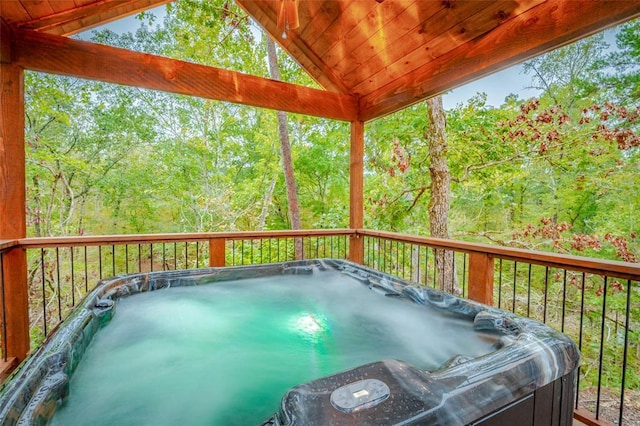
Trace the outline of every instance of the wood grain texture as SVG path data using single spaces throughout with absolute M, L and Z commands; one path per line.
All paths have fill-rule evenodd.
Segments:
M 34 19 L 40 16 L 44 16 L 52 14 L 54 11 L 50 4 L 50 1 L 36 0 L 18 0 L 22 5 L 32 19 Z
M 350 228 L 355 229 L 363 227 L 364 219 L 363 194 L 364 182 L 364 123 L 359 121 L 353 121 L 351 125 L 350 172 Z
M 45 31 L 53 34 L 66 35 L 86 30 L 95 26 L 104 24 L 139 12 L 148 9 L 168 3 L 174 0 L 100 0 L 80 6 L 61 10 L 59 3 L 56 12 L 51 7 L 51 13 L 45 14 L 39 14 L 34 19 L 18 24 L 19 28 Z M 75 30 L 69 31 L 70 27 Z M 53 1 L 52 4 L 57 2 Z
M 404 14 L 406 10 L 412 10 L 417 7 L 418 2 L 423 0 L 415 1 L 390 1 L 380 4 L 376 4 L 376 8 L 369 13 L 360 21 L 356 27 L 346 33 L 341 35 L 331 48 L 323 54 L 323 59 L 328 67 L 338 69 L 336 70 L 344 69 L 347 65 L 339 65 L 345 61 L 352 61 L 352 52 L 361 51 L 366 48 L 364 44 L 374 34 L 381 30 L 392 35 L 395 31 L 396 25 L 403 21 L 400 16 Z M 358 7 L 362 7 L 360 3 L 356 3 Z M 402 32 L 399 28 L 396 32 Z
M 0 63 L 11 63 L 13 59 L 12 38 L 12 33 L 11 29 L 4 19 L 0 18 Z
M 0 239 L 17 239 L 26 237 L 25 151 L 24 144 L 24 74 L 22 68 L 15 64 L 0 64 Z M 6 327 L 6 338 L 7 356 L 15 357 L 22 362 L 29 350 L 29 320 L 26 253 L 21 247 L 16 247 L 2 253 L 3 281 L 2 304 L 4 308 L 2 320 Z
M 2 306 L 4 307 L 3 323 L 6 327 L 6 357 L 16 357 L 19 361 L 24 360 L 29 352 L 30 345 L 28 289 L 27 282 L 27 265 L 26 252 L 20 248 L 16 248 L 2 254 L 3 280 L 3 291 L 0 295 Z
M 23 22 L 32 18 L 30 16 L 19 1 L 14 1 L 0 0 L 0 16 L 9 23 L 18 22 Z
M 442 56 L 417 68 L 412 72 L 360 98 L 360 119 L 367 121 L 390 113 L 460 85 L 492 73 L 611 26 L 640 15 L 640 1 L 600 1 L 578 0 L 567 2 L 559 0 L 549 0 L 508 21 L 489 33 L 462 45 Z
M 24 112 L 24 87 L 23 70 L 16 64 L 0 64 L 0 215 L 0 239 L 24 238 L 26 234 L 25 179 Z
M 458 12 L 459 8 L 453 9 L 443 8 L 439 2 L 417 2 L 393 17 L 386 24 L 371 28 L 372 32 L 365 42 L 356 49 L 351 50 L 337 65 L 340 72 L 344 76 L 346 85 L 352 88 L 359 82 L 367 79 L 371 75 L 405 54 L 416 49 L 428 39 L 439 35 L 454 24 L 450 20 L 441 18 L 449 11 L 454 10 Z M 473 3 L 463 3 L 463 5 L 473 6 L 474 10 L 484 8 L 484 2 L 475 2 Z
M 223 238 L 215 238 L 209 240 L 209 267 L 224 267 L 226 263 L 226 258 L 225 254 L 226 250 L 226 240 Z
M 443 8 L 434 15 L 397 39 L 392 43 L 397 47 L 389 51 L 383 61 L 378 57 L 373 57 L 364 64 L 359 74 L 360 81 L 345 78 L 345 83 L 356 93 L 370 93 L 389 82 L 412 72 L 424 64 L 439 57 L 456 48 L 497 28 L 509 19 L 517 16 L 545 0 L 533 0 L 518 3 L 514 1 L 486 3 L 482 2 L 466 2 L 455 8 Z M 416 38 L 414 33 L 423 33 L 423 38 Z
M 360 25 L 363 20 L 379 5 L 375 2 L 349 2 L 344 6 L 340 18 L 334 20 L 329 27 L 327 27 L 322 37 L 318 37 L 310 42 L 310 49 L 326 61 L 325 55 L 328 49 L 340 41 L 343 36 L 347 34 Z
M 485 253 L 470 253 L 469 258 L 468 283 L 468 298 L 475 301 L 491 306 L 493 303 L 493 290 L 494 268 L 494 258 Z
M 363 186 L 364 182 L 364 123 L 359 121 L 353 121 L 351 125 L 350 174 L 350 229 L 362 228 L 364 221 Z M 349 260 L 358 264 L 362 264 L 364 260 L 364 239 L 359 235 L 355 234 L 350 236 L 349 249 Z
M 319 56 L 309 48 L 307 44 L 297 35 L 307 27 L 303 24 L 309 24 L 311 18 L 305 15 L 308 7 L 313 6 L 316 2 L 304 2 L 300 10 L 301 28 L 289 31 L 286 38 L 283 38 L 277 28 L 277 12 L 275 8 L 275 3 L 264 0 L 237 0 L 236 3 L 247 13 L 254 18 L 279 46 L 284 50 L 321 86 L 330 91 L 340 93 L 348 93 L 347 89 L 331 68 L 327 67 Z
M 17 30 L 15 34 L 15 61 L 26 69 L 152 89 L 290 112 L 349 121 L 353 121 L 357 115 L 355 98 L 348 96 L 262 78 L 227 70 L 101 45 L 33 31 Z

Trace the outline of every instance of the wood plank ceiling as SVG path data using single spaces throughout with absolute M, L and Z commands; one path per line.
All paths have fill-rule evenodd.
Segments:
M 612 0 L 351 0 L 236 0 L 314 79 L 328 91 L 355 97 L 358 101 L 359 118 L 364 121 L 376 118 L 611 26 L 640 16 L 640 1 Z M 172 0 L 0 0 L 0 15 L 11 27 L 62 35 L 67 35 L 166 3 Z M 278 12 L 283 1 L 296 3 L 300 26 L 283 32 L 278 26 Z

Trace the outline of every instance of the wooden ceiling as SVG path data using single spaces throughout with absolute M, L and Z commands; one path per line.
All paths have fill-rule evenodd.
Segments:
M 18 28 L 42 31 L 59 35 L 69 35 L 79 32 L 134 14 L 168 3 L 174 0 L 0 0 L 0 13 L 6 22 Z
M 376 118 L 614 25 L 640 16 L 640 1 L 612 0 L 296 0 L 300 27 L 286 31 L 286 38 L 278 28 L 277 18 L 281 0 L 236 0 L 237 4 L 256 20 L 314 79 L 328 91 L 356 99 L 359 120 L 366 121 Z M 67 35 L 166 3 L 171 0 L 0 0 L 2 18 L 14 30 L 29 30 L 58 35 Z

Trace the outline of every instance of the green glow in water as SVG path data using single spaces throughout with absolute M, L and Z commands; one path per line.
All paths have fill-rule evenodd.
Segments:
M 56 413 L 52 425 L 251 425 L 260 423 L 277 411 L 283 394 L 295 385 L 385 358 L 401 359 L 425 369 L 435 368 L 452 356 L 461 353 L 473 356 L 488 352 L 492 343 L 475 337 L 469 324 L 450 318 L 435 319 L 422 308 L 407 301 L 386 298 L 367 290 L 363 285 L 332 271 L 311 276 L 284 276 L 219 283 L 197 287 L 162 290 L 133 296 L 119 301 L 116 314 L 110 324 L 98 332 L 71 380 L 69 397 Z M 430 328 L 440 333 L 438 346 L 424 331 Z

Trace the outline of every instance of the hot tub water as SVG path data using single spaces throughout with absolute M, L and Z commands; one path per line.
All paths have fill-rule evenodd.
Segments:
M 408 301 L 377 294 L 358 281 L 332 269 L 324 271 L 315 270 L 313 275 L 282 275 L 188 287 L 181 287 L 138 294 L 118 300 L 116 312 L 110 323 L 96 334 L 71 379 L 69 396 L 53 417 L 52 425 L 164 425 L 182 424 L 195 425 L 258 425 L 276 410 L 284 393 L 293 386 L 385 358 L 398 358 L 425 370 L 436 370 L 456 354 L 477 357 L 493 351 L 497 336 L 475 332 L 470 322 Z

